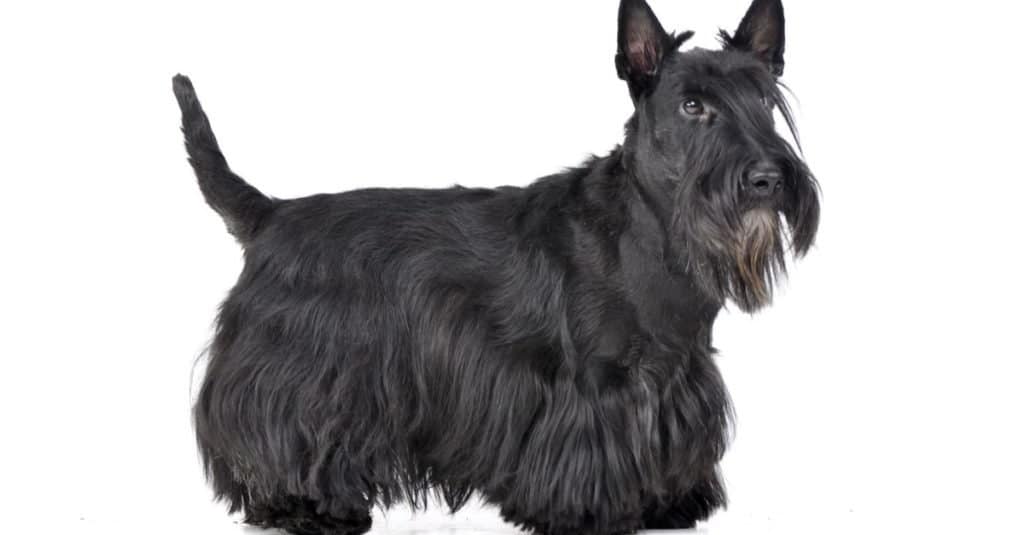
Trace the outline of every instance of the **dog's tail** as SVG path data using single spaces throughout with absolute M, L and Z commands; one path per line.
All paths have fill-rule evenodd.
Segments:
M 231 171 L 219 147 L 207 117 L 202 108 L 188 77 L 178 74 L 173 79 L 173 89 L 182 113 L 182 129 L 190 162 L 197 177 L 200 189 L 208 204 L 224 219 L 230 233 L 244 245 L 254 237 L 261 224 L 274 208 L 275 202 Z

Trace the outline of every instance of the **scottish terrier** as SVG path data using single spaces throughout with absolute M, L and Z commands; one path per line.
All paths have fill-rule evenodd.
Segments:
M 679 49 L 693 33 L 668 34 L 644 0 L 621 0 L 615 64 L 635 106 L 622 143 L 607 155 L 520 188 L 372 189 L 286 200 L 267 197 L 230 170 L 188 78 L 177 75 L 172 85 L 182 112 L 187 151 L 203 195 L 244 249 L 244 269 L 221 307 L 194 413 L 198 447 L 215 494 L 252 524 L 301 535 L 358 534 L 371 528 L 370 508 L 404 502 L 418 509 L 434 496 L 456 511 L 476 492 L 509 522 L 545 534 L 619 534 L 647 528 L 690 528 L 726 503 L 718 466 L 727 445 L 731 419 L 729 397 L 713 359 L 711 332 L 717 314 L 728 302 L 749 313 L 768 305 L 788 258 L 805 255 L 815 236 L 819 215 L 818 186 L 798 151 L 776 132 L 774 117 L 781 116 L 796 139 L 791 113 L 778 80 L 784 69 L 784 15 L 780 0 L 755 0 L 734 34 L 721 32 L 722 50 Z

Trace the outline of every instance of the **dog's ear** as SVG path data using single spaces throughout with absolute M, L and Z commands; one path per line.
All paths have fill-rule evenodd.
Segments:
M 721 39 L 726 49 L 732 49 L 751 53 L 767 65 L 770 71 L 776 76 L 782 76 L 785 64 L 784 60 L 785 42 L 785 23 L 784 12 L 781 0 L 754 0 L 735 33 L 731 37 L 727 32 L 721 31 Z
M 622 0 L 619 8 L 618 46 L 615 61 L 619 77 L 628 83 L 631 95 L 635 99 L 652 88 L 655 82 L 665 54 L 672 50 L 673 38 L 667 34 L 646 1 L 642 0 Z

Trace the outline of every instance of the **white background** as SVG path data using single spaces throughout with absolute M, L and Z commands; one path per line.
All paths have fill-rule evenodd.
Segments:
M 248 2 L 5 2 L 0 9 L 1 336 L 0 367 L 0 532 L 40 532 L 230 534 L 244 531 L 211 500 L 196 461 L 189 420 L 190 372 L 210 333 L 214 311 L 240 268 L 240 251 L 202 200 L 185 159 L 169 78 L 178 71 L 191 75 L 232 167 L 268 194 L 284 197 L 364 187 L 522 184 L 613 148 L 632 106 L 614 71 L 615 0 L 269 3 Z M 716 326 L 715 339 L 739 415 L 737 437 L 724 465 L 733 505 L 702 528 L 708 533 L 1024 533 L 1021 340 L 1023 148 L 1020 11 L 1012 2 L 836 1 L 787 0 L 789 28 L 786 82 L 795 92 L 805 152 L 824 189 L 823 219 L 817 247 L 794 271 L 775 307 L 753 318 L 726 312 Z M 711 46 L 717 27 L 735 28 L 747 0 L 651 0 L 666 28 L 698 30 L 696 45 Z M 511 530 L 489 509 L 470 508 L 450 519 L 436 510 L 415 520 L 401 509 L 376 522 L 376 531 Z

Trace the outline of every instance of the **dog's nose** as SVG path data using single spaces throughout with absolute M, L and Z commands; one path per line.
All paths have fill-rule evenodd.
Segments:
M 780 168 L 772 162 L 759 162 L 751 167 L 746 173 L 744 187 L 752 195 L 756 197 L 766 198 L 778 193 L 783 187 L 783 175 Z

